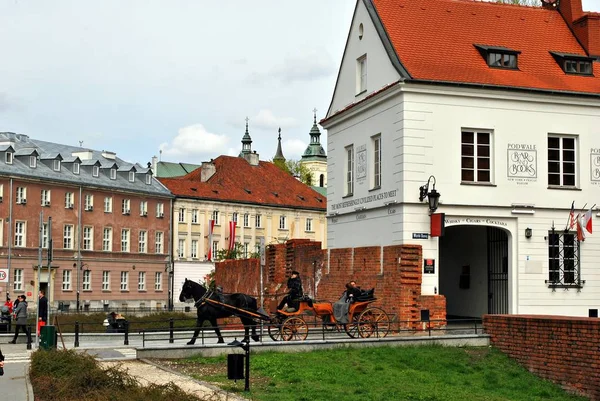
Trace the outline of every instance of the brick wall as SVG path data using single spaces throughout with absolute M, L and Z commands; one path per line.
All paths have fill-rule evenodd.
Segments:
M 362 289 L 375 288 L 375 295 L 378 299 L 375 305 L 385 310 L 390 316 L 402 321 L 405 327 L 417 327 L 421 309 L 429 309 L 432 320 L 443 320 L 438 326 L 444 325 L 446 314 L 445 296 L 437 295 L 421 295 L 422 269 L 422 248 L 417 245 L 405 245 L 336 249 L 322 250 L 320 243 L 307 240 L 291 240 L 283 244 L 269 245 L 266 250 L 266 263 L 264 276 L 265 300 L 264 309 L 271 312 L 287 290 L 285 284 L 292 270 L 299 270 L 305 292 L 316 300 L 335 302 L 345 290 L 345 284 L 354 279 Z M 257 259 L 223 261 L 216 264 L 215 277 L 218 284 L 222 285 L 226 292 L 242 292 L 259 297 L 260 279 L 260 265 Z
M 492 344 L 537 375 L 561 385 L 565 389 L 579 393 L 593 400 L 600 400 L 600 319 L 551 316 L 502 315 L 484 315 L 484 329 L 491 337 Z

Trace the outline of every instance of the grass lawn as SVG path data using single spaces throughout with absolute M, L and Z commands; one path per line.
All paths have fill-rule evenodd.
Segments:
M 519 401 L 571 401 L 587 399 L 568 394 L 558 386 L 538 378 L 494 348 L 455 348 L 436 346 L 419 347 L 395 347 L 347 348 L 306 353 L 259 353 L 251 355 L 251 394 L 243 394 L 244 380 L 235 382 L 227 380 L 226 358 L 195 358 L 166 362 L 172 369 L 179 370 L 200 380 L 215 383 L 223 388 L 253 400 L 268 401 L 300 401 L 335 400 L 388 401 L 402 400 L 419 401 Z

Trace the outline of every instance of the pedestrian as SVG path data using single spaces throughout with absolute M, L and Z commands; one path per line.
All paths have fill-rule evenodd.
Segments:
M 18 336 L 19 328 L 26 334 L 28 339 L 28 343 L 31 343 L 31 335 L 27 328 L 27 306 L 28 306 L 25 295 L 20 295 L 18 298 L 19 302 L 17 306 L 14 310 L 14 314 L 16 319 L 16 325 L 14 337 L 10 344 L 15 344 Z
M 0 350 L 0 376 L 4 375 L 4 359 L 5 359 L 3 354 L 2 353 L 1 348 Z
M 6 301 L 4 305 L 5 306 L 8 308 L 9 314 L 11 314 L 12 316 L 13 310 L 13 303 L 11 301 L 10 297 L 7 297 Z
M 39 320 L 45 323 L 47 323 L 48 313 L 48 300 L 45 296 L 45 292 L 41 289 L 39 292 Z

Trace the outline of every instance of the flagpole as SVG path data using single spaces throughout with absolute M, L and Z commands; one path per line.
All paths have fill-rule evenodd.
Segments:
M 565 232 L 569 230 L 570 228 L 570 226 L 572 215 L 573 212 L 573 218 L 574 216 L 574 202 L 573 200 L 569 213 L 566 225 L 564 230 Z

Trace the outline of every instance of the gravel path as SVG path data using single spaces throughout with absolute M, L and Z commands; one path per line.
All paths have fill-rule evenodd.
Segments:
M 184 391 L 198 396 L 201 400 L 210 401 L 248 401 L 236 395 L 224 391 L 212 385 L 198 381 L 192 378 L 159 366 L 147 361 L 136 360 L 132 361 L 101 362 L 101 365 L 106 367 L 118 365 L 130 375 L 138 380 L 140 384 L 147 385 L 151 383 L 158 384 L 166 384 L 173 382 Z

